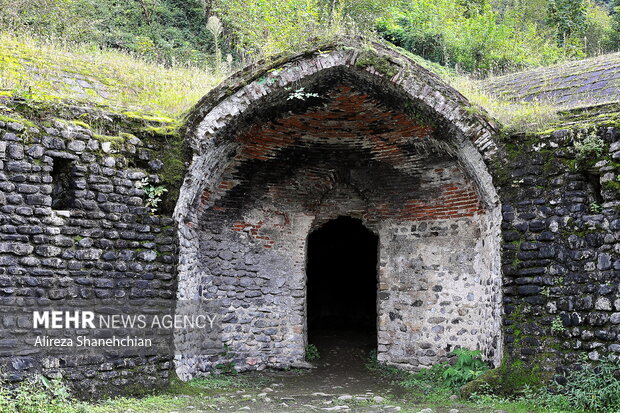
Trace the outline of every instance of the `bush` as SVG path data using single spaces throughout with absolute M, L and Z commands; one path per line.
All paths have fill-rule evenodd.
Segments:
M 596 161 L 605 153 L 606 149 L 606 145 L 602 138 L 600 138 L 596 133 L 592 133 L 581 139 L 574 142 L 574 147 L 576 151 L 576 157 L 578 161 L 583 162 L 591 162 Z
M 565 377 L 566 384 L 556 384 L 549 387 L 543 386 L 540 376 L 530 374 L 531 370 L 517 364 L 504 363 L 499 369 L 491 370 L 480 378 L 463 387 L 466 392 L 466 396 L 483 403 L 487 403 L 508 396 L 514 401 L 535 407 L 539 411 L 548 411 L 565 410 L 582 412 L 603 413 L 616 413 L 620 411 L 620 360 L 605 358 L 596 364 L 585 364 L 576 368 Z M 502 385 L 511 384 L 509 388 L 510 392 L 502 391 Z
M 564 397 L 568 403 L 568 406 L 574 409 L 581 410 L 604 413 L 605 412 L 616 412 L 620 411 L 620 380 L 618 380 L 620 369 L 620 361 L 606 358 L 595 365 L 587 364 L 583 365 L 580 369 L 572 372 L 567 377 L 567 381 L 565 385 L 558 386 L 558 394 Z M 551 404 L 566 404 L 559 398 L 551 398 Z M 556 407 L 552 405 L 549 407 Z
M 406 49 L 432 61 L 468 72 L 482 75 L 512 71 L 526 67 L 544 65 L 558 61 L 562 55 L 561 49 L 555 44 L 551 35 L 540 28 L 536 23 L 522 20 L 525 13 L 515 7 L 508 9 L 502 14 L 485 4 L 470 10 L 458 0 L 421 0 L 393 8 L 388 18 L 382 19 L 378 24 L 378 30 L 385 38 Z
M 379 363 L 376 358 L 376 353 L 372 353 L 366 367 L 386 378 L 398 383 L 404 387 L 418 389 L 425 393 L 433 393 L 437 394 L 452 393 L 464 384 L 478 377 L 488 369 L 488 365 L 482 360 L 480 351 L 476 350 L 461 349 L 457 349 L 450 354 L 457 358 L 453 364 L 445 363 L 439 363 L 434 365 L 427 369 L 423 369 L 414 373 L 404 371 L 397 368 Z
M 336 0 L 332 1 L 310 0 L 219 0 L 215 11 L 221 16 L 240 55 L 256 58 L 272 55 L 287 51 L 298 51 L 314 44 L 328 41 L 343 35 L 365 34 L 370 35 L 375 22 L 389 10 L 390 4 L 395 4 L 399 0 Z
M 488 366 L 481 358 L 482 354 L 479 350 L 457 349 L 452 352 L 456 357 L 456 361 L 454 365 L 446 367 L 442 375 L 448 386 L 455 389 L 477 378 L 488 370 Z
M 0 412 L 9 413 L 86 413 L 85 407 L 80 404 L 75 402 L 70 396 L 68 390 L 64 387 L 59 379 L 49 380 L 42 376 L 36 376 L 21 382 L 16 388 L 10 388 L 6 382 L 0 382 Z
M 505 357 L 500 367 L 485 372 L 476 379 L 471 381 L 460 388 L 461 397 L 468 399 L 474 396 L 485 395 L 489 394 L 501 397 L 515 397 L 521 394 L 527 388 L 536 388 L 540 387 L 542 380 L 541 375 L 538 368 L 524 365 L 522 361 L 512 361 Z
M 206 6 L 209 2 L 198 0 L 148 0 L 125 2 L 110 0 L 0 0 L 0 29 L 19 32 L 25 31 L 43 38 L 60 39 L 71 43 L 90 44 L 99 47 L 118 49 L 138 55 L 149 61 L 155 61 L 169 65 L 186 64 L 205 66 L 214 50 L 214 40 L 206 25 L 208 16 Z

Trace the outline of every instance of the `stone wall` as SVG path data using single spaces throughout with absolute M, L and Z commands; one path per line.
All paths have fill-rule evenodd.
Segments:
M 50 377 L 63 377 L 84 396 L 92 392 L 127 392 L 140 387 L 151 388 L 164 385 L 169 375 L 171 355 L 144 353 L 125 357 L 121 351 L 104 351 L 88 356 L 75 355 L 70 352 L 54 356 L 44 348 L 20 352 L 18 342 L 26 332 L 32 333 L 31 316 L 18 316 L 18 311 L 29 299 L 59 307 L 71 299 L 87 302 L 111 300 L 138 305 L 145 300 L 159 299 L 174 302 L 176 291 L 176 231 L 172 218 L 152 214 L 145 204 L 147 196 L 140 184 L 145 178 L 156 185 L 162 164 L 157 158 L 163 147 L 145 130 L 163 125 L 92 111 L 75 110 L 72 114 L 76 122 L 46 116 L 33 122 L 24 119 L 0 121 L 0 303 L 3 309 L 1 344 L 4 356 L 8 351 L 14 356 L 0 358 L 10 381 L 21 380 L 29 374 L 42 371 Z M 97 133 L 83 122 L 92 120 L 97 124 Z
M 506 141 L 510 162 L 497 170 L 503 206 L 503 241 L 502 260 L 504 279 L 504 295 L 506 350 L 516 359 L 523 359 L 546 370 L 562 372 L 579 362 L 580 355 L 586 354 L 591 361 L 607 355 L 620 353 L 618 342 L 620 338 L 620 177 L 620 146 L 617 127 L 590 126 L 558 130 L 545 134 L 529 136 L 513 136 Z
M 384 224 L 379 232 L 382 245 L 381 252 L 379 298 L 379 336 L 378 359 L 406 369 L 429 367 L 438 362 L 447 360 L 451 351 L 458 347 L 482 350 L 486 359 L 497 366 L 502 357 L 501 315 L 501 280 L 496 276 L 499 271 L 496 252 L 499 246 L 493 222 L 486 214 L 469 218 L 432 221 L 404 221 Z
M 137 306 L 159 298 L 172 308 L 190 299 L 219 299 L 222 321 L 220 341 L 231 349 L 225 354 L 140 354 L 102 353 L 91 357 L 51 356 L 43 350 L 0 358 L 12 381 L 35 372 L 64 377 L 85 394 L 165 385 L 172 365 L 183 380 L 212 371 L 218 363 L 232 361 L 238 370 L 296 366 L 303 359 L 307 343 L 306 312 L 306 251 L 308 234 L 341 215 L 356 218 L 379 237 L 377 331 L 379 360 L 413 370 L 444 360 L 454 347 L 478 348 L 492 363 L 521 359 L 561 374 L 585 352 L 591 360 L 619 352 L 620 324 L 620 142 L 615 126 L 581 126 L 535 135 L 515 135 L 501 138 L 495 127 L 457 92 L 397 52 L 374 45 L 375 49 L 330 48 L 244 70 L 208 95 L 187 118 L 187 137 L 194 155 L 183 185 L 173 220 L 167 217 L 184 171 L 184 153 L 169 128 L 156 121 L 73 108 L 70 116 L 0 120 L 0 306 L 16 309 L 29 299 L 60 305 L 70 299 L 117 299 Z M 28 327 L 16 313 L 3 311 L 0 350 L 8 350 Z M 170 195 L 162 211 L 151 211 L 143 185 L 144 178 L 153 185 L 166 184 Z M 200 337 L 175 335 L 176 344 L 187 346 Z

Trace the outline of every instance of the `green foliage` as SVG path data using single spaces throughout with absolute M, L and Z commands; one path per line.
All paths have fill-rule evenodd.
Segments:
M 620 0 L 612 0 L 611 5 L 612 14 L 611 17 L 611 32 L 609 42 L 611 46 L 610 48 L 615 51 L 620 50 Z
M 84 101 L 92 105 L 100 104 L 173 116 L 177 116 L 191 107 L 209 90 L 222 79 L 225 73 L 217 74 L 195 67 L 166 67 L 162 65 L 145 61 L 118 50 L 93 50 L 87 45 L 63 44 L 53 39 L 42 40 L 27 34 L 13 34 L 0 31 L 0 89 L 10 90 L 9 96 L 27 98 L 27 102 L 35 101 L 39 104 L 55 104 L 60 100 Z M 82 88 L 75 88 L 75 78 L 87 82 L 93 87 L 87 95 Z M 65 78 L 65 82 L 58 81 Z
M 236 369 L 235 370 L 234 353 L 229 346 L 225 344 L 224 349 L 219 355 L 225 360 L 215 366 L 215 368 L 219 370 L 222 374 L 229 375 L 237 375 L 238 373 Z
M 556 317 L 552 320 L 551 325 L 551 330 L 555 333 L 560 333 L 565 331 L 566 329 L 562 320 L 558 315 L 557 317 Z
M 456 361 L 454 365 L 447 367 L 444 371 L 442 376 L 448 385 L 453 388 L 457 388 L 478 377 L 488 370 L 488 366 L 482 359 L 482 354 L 479 350 L 457 349 L 451 353 L 456 356 Z
M 602 210 L 602 206 L 596 202 L 592 202 L 590 205 L 590 211 L 593 213 L 600 213 Z
M 200 0 L 135 0 L 127 2 L 121 2 L 113 0 L 0 0 L 0 27 L 12 31 L 27 31 L 44 38 L 62 39 L 68 42 L 86 43 L 98 47 L 118 49 L 139 55 L 146 59 L 171 65 L 181 63 L 204 66 L 209 60 L 214 47 L 213 36 L 206 27 L 208 10 L 207 3 Z
M 320 354 L 318 348 L 313 344 L 308 344 L 306 348 L 306 350 L 305 357 L 306 361 L 312 361 L 317 360 L 320 358 Z
M 594 161 L 601 157 L 605 153 L 606 145 L 602 138 L 595 133 L 592 133 L 581 139 L 574 142 L 574 147 L 576 151 L 576 156 L 577 160 L 581 162 L 588 161 Z
M 87 45 L 91 49 L 115 49 L 170 66 L 214 67 L 216 74 L 230 69 L 233 57 L 228 53 L 236 52 L 242 59 L 269 56 L 285 51 L 297 51 L 311 44 L 336 38 L 346 34 L 371 36 L 377 31 L 385 38 L 431 61 L 472 73 L 483 74 L 511 71 L 530 66 L 546 65 L 567 58 L 596 54 L 618 48 L 620 25 L 617 14 L 612 19 L 607 8 L 592 0 L 296 0 L 135 0 L 126 3 L 113 0 L 0 0 L 0 29 L 9 32 L 27 32 L 40 38 L 60 40 L 69 44 Z
M 484 74 L 512 71 L 529 66 L 545 65 L 558 61 L 562 54 L 560 48 L 552 42 L 546 32 L 533 22 L 523 21 L 523 12 L 515 8 L 507 8 L 503 15 L 484 2 L 479 2 L 472 13 L 472 6 L 466 7 L 459 0 L 420 0 L 392 8 L 390 15 L 378 22 L 378 30 L 385 38 L 406 49 L 427 59 L 471 73 Z
M 332 1 L 318 0 L 218 0 L 216 9 L 228 28 L 238 51 L 242 56 L 252 57 L 269 56 L 286 51 L 297 51 L 313 43 L 327 41 L 344 34 L 352 34 L 362 31 L 367 34 L 378 16 L 384 12 L 385 6 L 397 1 L 395 0 L 380 1 L 376 0 L 336 0 Z
M 586 3 L 587 6 L 585 19 L 584 48 L 586 55 L 591 56 L 597 55 L 608 52 L 618 50 L 618 45 L 614 37 L 614 30 L 612 17 L 609 12 L 609 7 L 602 6 L 593 0 L 588 0 Z
M 379 363 L 376 358 L 376 353 L 372 353 L 367 364 L 368 369 L 388 379 L 397 382 L 404 387 L 417 390 L 425 393 L 446 394 L 452 393 L 463 385 L 477 378 L 488 370 L 488 365 L 482 360 L 480 351 L 476 350 L 461 349 L 457 349 L 450 354 L 457 357 L 454 364 L 444 363 L 439 363 L 415 373 L 406 372 L 397 368 Z
M 506 357 L 499 367 L 494 369 L 488 370 L 478 377 L 461 387 L 460 391 L 461 397 L 467 399 L 484 394 L 490 394 L 502 397 L 513 397 L 520 394 L 527 386 L 538 388 L 542 383 L 542 379 L 540 370 L 538 366 L 525 365 L 522 361 L 513 361 Z
M 0 412 L 15 413 L 70 413 L 87 412 L 80 404 L 73 401 L 69 394 L 68 390 L 64 387 L 59 379 L 50 380 L 42 376 L 36 376 L 22 382 L 15 388 L 9 388 L 6 382 L 0 382 Z
M 620 360 L 604 359 L 595 365 L 585 364 L 567 375 L 565 385 L 554 385 L 551 389 L 538 385 L 533 386 L 527 385 L 523 386 L 519 395 L 512 398 L 513 402 L 525 402 L 538 411 L 562 411 L 608 413 L 620 411 L 620 382 L 616 377 L 620 367 Z M 479 394 L 474 394 L 473 399 L 489 403 L 498 399 L 498 395 L 483 397 Z
M 322 11 L 318 0 L 277 0 L 273 1 L 251 0 L 222 0 L 219 4 L 218 11 L 227 25 L 232 30 L 238 50 L 241 54 L 253 56 L 260 55 L 272 55 L 292 48 L 303 47 L 308 37 L 318 36 L 318 29 L 323 23 Z
M 548 24 L 556 29 L 557 40 L 559 45 L 571 49 L 575 48 L 578 55 L 578 45 L 585 32 L 586 24 L 586 11 L 587 9 L 585 0 L 549 0 L 547 19 Z
M 617 377 L 617 373 L 620 369 L 620 360 L 604 359 L 596 365 L 585 364 L 580 370 L 573 371 L 568 375 L 566 384 L 558 387 L 558 391 L 567 401 L 569 405 L 572 409 L 599 412 L 618 412 L 620 409 L 620 381 Z
M 146 201 L 145 205 L 149 208 L 152 214 L 155 214 L 161 201 L 161 197 L 164 193 L 168 191 L 165 187 L 161 185 L 157 186 L 149 184 L 148 178 L 143 178 L 136 186 L 144 191 L 146 196 Z
M 291 100 L 295 99 L 304 101 L 305 100 L 309 98 L 316 98 L 321 97 L 316 93 L 307 92 L 306 93 L 305 88 L 301 87 L 301 88 L 295 90 L 291 92 L 287 98 L 287 100 Z

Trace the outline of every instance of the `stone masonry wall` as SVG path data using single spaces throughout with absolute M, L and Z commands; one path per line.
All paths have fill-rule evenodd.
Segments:
M 84 123 L 90 113 L 75 115 L 79 122 L 50 118 L 34 122 L 19 120 L 0 121 L 0 303 L 4 309 L 18 308 L 28 299 L 60 306 L 68 300 L 117 300 L 138 305 L 144 299 L 170 300 L 173 308 L 176 290 L 176 231 L 171 218 L 152 214 L 145 204 L 146 194 L 139 184 L 145 177 L 157 184 L 162 164 L 157 158 L 161 150 L 146 130 L 160 125 L 132 121 L 123 131 L 121 119 L 112 122 L 109 115 L 96 116 L 98 130 L 116 130 L 115 136 L 99 135 Z M 19 354 L 14 340 L 28 329 L 27 320 L 10 311 L 1 313 L 0 345 L 5 350 L 15 349 L 14 355 L 0 360 L 10 380 L 20 380 L 32 373 L 42 372 L 49 377 L 62 377 L 83 396 L 96 392 L 105 393 L 129 392 L 142 386 L 146 389 L 163 386 L 168 380 L 171 354 L 148 354 L 125 356 L 120 352 L 104 351 L 89 357 L 70 354 L 51 356 L 44 348 Z M 65 179 L 64 205 L 53 208 L 60 179 Z M 64 178 L 52 177 L 60 164 L 66 164 Z
M 427 124 L 415 121 L 369 90 L 348 79 L 341 85 L 326 77 L 322 90 L 291 110 L 236 131 L 227 152 L 232 154 L 217 179 L 200 192 L 199 204 L 185 216 L 186 221 L 181 230 L 182 266 L 179 299 L 217 299 L 224 304 L 223 342 L 229 346 L 237 370 L 295 366 L 304 359 L 307 342 L 306 315 L 306 241 L 310 232 L 340 215 L 361 219 L 365 226 L 380 236 L 378 279 L 378 359 L 409 369 L 418 369 L 447 359 L 449 351 L 460 345 L 480 349 L 495 363 L 501 359 L 499 251 L 499 217 L 496 210 L 485 208 L 477 183 L 458 160 L 461 155 L 450 137 Z M 207 372 L 231 356 L 181 356 L 176 359 L 177 374 L 183 379 Z M 210 157 L 220 155 L 216 149 Z
M 591 126 L 557 130 L 543 135 L 510 137 L 506 144 L 510 161 L 506 166 L 497 169 L 503 206 L 503 241 L 502 260 L 504 279 L 504 295 L 506 350 L 515 360 L 523 359 L 546 370 L 563 373 L 584 354 L 591 360 L 620 353 L 620 184 L 620 144 L 617 127 Z
M 448 360 L 449 353 L 457 347 L 482 350 L 486 359 L 497 366 L 502 358 L 501 313 L 501 280 L 496 276 L 499 270 L 496 252 L 499 245 L 493 234 L 496 230 L 493 223 L 485 214 L 476 217 L 433 221 L 408 221 L 382 224 L 380 232 L 381 250 L 379 297 L 379 338 L 378 359 L 406 369 L 429 367 L 438 362 Z

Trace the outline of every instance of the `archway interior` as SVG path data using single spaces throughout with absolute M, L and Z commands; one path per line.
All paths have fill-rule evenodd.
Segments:
M 328 222 L 309 235 L 307 250 L 307 322 L 309 343 L 326 343 L 330 338 L 341 339 L 345 338 L 358 340 L 358 344 L 376 347 L 377 293 L 377 273 L 378 237 L 365 227 L 360 220 L 347 217 L 340 217 Z
M 221 151 L 229 156 L 215 180 L 201 191 L 191 228 L 195 234 L 195 255 L 188 258 L 187 291 L 198 291 L 201 297 L 221 300 L 225 305 L 222 339 L 251 370 L 260 366 L 285 367 L 304 358 L 307 342 L 318 345 L 316 334 L 329 328 L 343 339 L 343 325 L 363 333 L 365 325 L 379 360 L 408 368 L 419 368 L 443 361 L 453 346 L 493 350 L 497 322 L 495 274 L 495 247 L 476 185 L 458 159 L 458 149 L 451 134 L 423 116 L 413 116 L 399 107 L 412 100 L 404 100 L 399 104 L 358 79 L 333 72 L 332 82 L 325 82 L 321 90 L 305 87 L 316 96 L 283 95 L 273 113 L 254 112 L 254 116 L 230 122 L 226 131 L 236 138 L 230 143 L 222 136 Z M 381 237 L 380 288 L 377 292 L 377 241 L 358 244 L 363 239 L 373 238 L 360 222 L 347 218 L 327 221 L 338 216 L 359 217 Z M 312 302 L 316 299 L 329 305 L 325 318 Z M 327 224 L 310 235 L 316 221 Z M 351 358 L 330 358 L 345 364 Z M 203 158 L 205 167 L 214 159 Z M 372 275 L 364 275 L 364 270 L 373 270 Z

